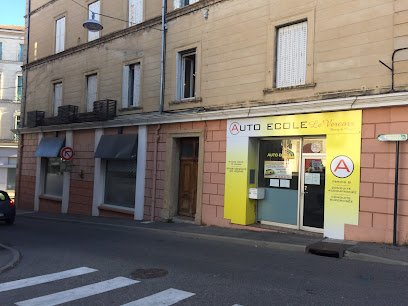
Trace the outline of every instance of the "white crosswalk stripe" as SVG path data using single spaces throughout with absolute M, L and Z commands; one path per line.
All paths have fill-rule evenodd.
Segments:
M 148 296 L 126 304 L 121 306 L 166 306 L 171 305 L 195 295 L 196 294 L 184 291 L 171 288 L 161 292 Z
M 118 277 L 113 279 L 85 286 L 48 295 L 19 302 L 16 303 L 16 305 L 21 306 L 41 306 L 45 305 L 50 306 L 57 305 L 68 302 L 87 297 L 102 293 L 120 288 L 139 283 L 139 281 L 133 280 L 123 277 Z
M 82 275 L 98 271 L 98 270 L 85 267 L 80 267 L 82 268 L 78 268 L 50 274 L 40 276 L 24 279 L 9 282 L 0 284 L 0 292 L 2 292 L 27 287 L 59 280 L 69 278 L 76 276 Z

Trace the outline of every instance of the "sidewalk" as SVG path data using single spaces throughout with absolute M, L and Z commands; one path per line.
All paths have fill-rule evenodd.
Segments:
M 27 212 L 18 210 L 16 220 L 16 226 L 18 226 L 18 219 L 23 218 L 31 218 L 62 222 L 79 223 L 108 226 L 122 228 L 159 232 L 163 234 L 167 234 L 193 238 L 230 242 L 257 247 L 264 247 L 292 251 L 304 252 L 312 245 L 323 245 L 323 249 L 333 247 L 342 251 L 345 258 L 383 263 L 388 264 L 408 265 L 408 247 L 404 246 L 394 247 L 389 245 L 370 243 L 342 241 L 330 239 L 324 239 L 307 235 L 303 235 L 292 233 L 286 233 L 267 231 L 258 231 L 239 229 L 234 229 L 211 226 L 199 226 L 187 223 L 174 223 L 139 221 L 113 218 L 63 214 L 42 212 Z M 324 252 L 314 252 L 317 254 L 324 254 Z M 343 257 L 343 254 L 337 257 Z
M 8 270 L 12 268 L 17 264 L 20 259 L 20 253 L 16 250 L 6 245 L 0 243 L 0 274 L 3 272 Z

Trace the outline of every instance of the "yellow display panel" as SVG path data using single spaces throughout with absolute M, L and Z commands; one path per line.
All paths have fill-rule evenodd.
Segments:
M 248 189 L 256 185 L 249 185 L 249 170 L 256 168 L 257 152 L 254 148 L 254 139 L 263 137 L 323 135 L 327 138 L 326 158 L 327 162 L 325 191 L 324 234 L 328 237 L 344 239 L 344 224 L 358 224 L 359 202 L 360 170 L 361 140 L 362 110 L 351 111 L 322 113 L 254 118 L 228 121 L 227 140 L 225 199 L 224 218 L 231 219 L 231 223 L 246 225 L 254 223 L 255 219 L 255 201 L 248 199 Z

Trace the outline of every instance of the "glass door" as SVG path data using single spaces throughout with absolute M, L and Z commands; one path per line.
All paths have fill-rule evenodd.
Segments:
M 319 232 L 323 232 L 324 224 L 324 206 L 325 184 L 325 178 L 326 162 L 325 155 L 317 154 L 304 154 L 302 161 L 302 171 L 303 169 L 301 192 L 302 201 L 301 218 L 301 228 L 304 229 Z

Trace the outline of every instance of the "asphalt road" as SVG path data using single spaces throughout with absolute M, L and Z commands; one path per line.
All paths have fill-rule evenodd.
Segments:
M 168 274 L 162 277 L 149 279 L 139 279 L 140 283 L 134 283 L 106 292 L 71 301 L 66 305 L 121 305 L 137 300 L 144 306 L 147 302 L 141 298 L 148 297 L 152 306 L 158 302 L 151 296 L 171 288 L 178 289 L 191 296 L 181 300 L 177 305 L 280 305 L 284 304 L 323 305 L 406 305 L 408 293 L 408 267 L 396 266 L 315 256 L 306 254 L 182 237 L 133 229 L 121 229 L 100 225 L 40 220 L 20 217 L 13 226 L 0 225 L 0 243 L 8 244 L 19 250 L 22 255 L 21 261 L 15 268 L 0 275 L 0 305 L 36 305 L 47 305 L 46 300 L 31 300 L 50 295 L 50 299 L 74 298 L 81 292 L 85 295 L 95 294 L 102 288 L 108 288 L 106 281 L 114 279 L 120 282 L 130 280 L 130 274 L 137 269 L 159 268 L 167 270 Z M 65 271 L 83 267 L 91 268 L 98 271 L 11 290 L 8 282 Z M 56 293 L 100 282 L 105 282 L 95 287 L 86 287 L 60 295 Z M 167 290 L 164 296 L 169 296 Z

